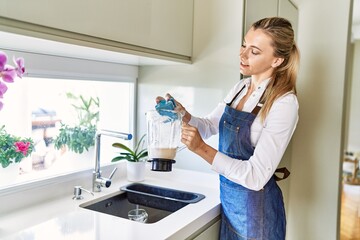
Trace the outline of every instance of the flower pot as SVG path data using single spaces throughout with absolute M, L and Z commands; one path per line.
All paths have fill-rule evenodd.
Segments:
M 5 185 L 10 183 L 14 183 L 19 175 L 19 163 L 13 163 L 8 166 L 9 167 L 3 168 L 0 165 L 0 185 Z
M 144 181 L 145 177 L 145 167 L 146 163 L 145 161 L 137 162 L 133 162 L 127 161 L 127 180 L 133 182 L 139 182 Z

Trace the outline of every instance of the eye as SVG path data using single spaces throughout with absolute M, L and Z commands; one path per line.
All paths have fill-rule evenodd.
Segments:
M 259 55 L 260 53 L 260 52 L 253 49 L 251 52 L 253 55 Z

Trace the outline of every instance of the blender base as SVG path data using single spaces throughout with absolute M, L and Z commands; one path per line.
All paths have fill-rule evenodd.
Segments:
M 151 170 L 154 171 L 158 171 L 167 172 L 172 171 L 172 164 L 176 162 L 175 160 L 169 159 L 165 159 L 158 158 L 154 159 L 148 160 L 148 162 L 152 162 L 152 166 Z

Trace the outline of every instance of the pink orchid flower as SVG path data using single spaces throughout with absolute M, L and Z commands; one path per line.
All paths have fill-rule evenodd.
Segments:
M 24 76 L 25 70 L 25 63 L 24 58 L 13 58 L 13 60 L 16 66 L 16 73 L 19 78 L 22 78 L 23 74 Z
M 15 78 L 16 78 L 17 72 L 17 70 L 11 67 L 7 66 L 6 66 L 2 72 L 1 71 L 0 75 L 4 81 L 9 83 L 13 83 Z
M 14 58 L 13 56 L 13 60 L 16 66 L 15 67 L 8 65 L 6 65 L 7 60 L 7 56 L 4 52 L 0 51 L 0 99 L 2 99 L 4 95 L 8 88 L 5 83 L 13 83 L 15 78 L 18 76 L 21 79 L 25 72 L 24 59 L 22 58 Z M 0 100 L 0 112 L 2 109 L 4 104 Z M 3 82 L 1 80 L 2 78 Z
M 4 69 L 7 61 L 7 57 L 5 53 L 0 51 L 0 71 L 1 73 Z
M 0 76 L 3 80 L 4 81 L 10 83 L 14 82 L 14 78 L 15 78 L 17 73 L 15 68 L 14 68 L 10 66 L 6 65 L 7 60 L 7 56 L 4 52 L 0 51 Z M 23 64 L 23 62 L 21 63 L 20 60 L 18 65 L 18 63 L 16 63 L 19 69 L 24 67 L 20 65 L 21 64 Z
M 3 98 L 3 96 L 6 92 L 8 88 L 4 83 L 0 82 L 0 98 Z
M 30 142 L 24 142 L 18 141 L 20 142 L 15 142 L 16 150 L 16 152 L 21 152 L 25 157 L 26 155 L 30 145 Z

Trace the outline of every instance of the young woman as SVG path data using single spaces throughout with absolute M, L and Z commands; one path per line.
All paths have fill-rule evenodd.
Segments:
M 201 118 L 190 115 L 180 103 L 176 102 L 176 109 L 183 113 L 182 141 L 189 149 L 200 156 L 210 164 L 213 170 L 220 174 L 220 194 L 222 206 L 222 221 L 220 238 L 228 240 L 235 239 L 251 239 L 280 240 L 285 239 L 286 221 L 282 193 L 276 182 L 277 178 L 274 174 L 292 136 L 298 121 L 298 104 L 295 86 L 299 61 L 299 53 L 294 40 L 294 34 L 291 23 L 283 18 L 274 17 L 262 19 L 254 23 L 246 35 L 240 51 L 240 72 L 244 75 L 250 77 L 243 79 L 232 88 L 224 100 L 208 116 Z M 215 134 L 219 134 L 219 146 L 217 151 L 202 140 Z M 157 101 L 164 99 L 158 96 Z M 169 94 L 164 98 L 172 98 Z

